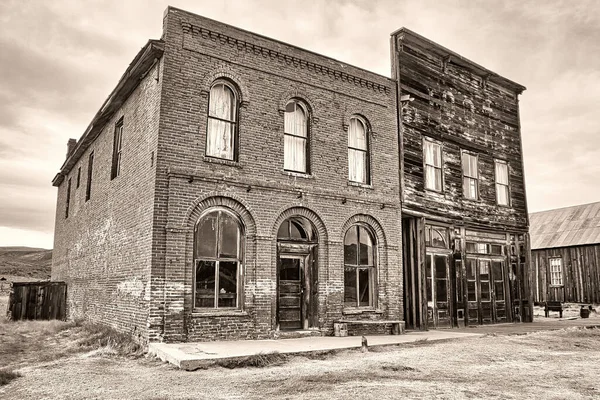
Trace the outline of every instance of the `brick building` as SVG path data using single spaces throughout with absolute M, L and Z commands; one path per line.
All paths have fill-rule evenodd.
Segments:
M 149 41 L 138 53 L 79 141 L 70 141 L 67 158 L 53 182 L 58 192 L 52 279 L 68 282 L 68 316 L 102 320 L 145 341 L 181 341 L 273 337 L 287 330 L 331 335 L 334 321 L 391 321 L 404 319 L 406 297 L 403 290 L 401 207 L 401 154 L 398 81 L 314 53 L 171 7 L 165 11 L 162 39 Z M 368 326 L 390 328 L 383 323 Z

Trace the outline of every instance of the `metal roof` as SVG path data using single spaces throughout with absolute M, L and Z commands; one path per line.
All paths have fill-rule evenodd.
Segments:
M 596 244 L 600 244 L 600 202 L 544 211 L 530 214 L 530 225 L 531 249 L 537 249 L 563 247 L 581 245 Z

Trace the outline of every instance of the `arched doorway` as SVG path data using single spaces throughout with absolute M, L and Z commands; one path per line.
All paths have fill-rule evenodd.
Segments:
M 317 257 L 318 239 L 315 228 L 311 221 L 301 216 L 292 216 L 282 222 L 278 230 L 277 242 L 277 324 L 281 330 L 291 330 L 306 329 L 317 326 L 317 288 L 316 284 L 317 278 Z

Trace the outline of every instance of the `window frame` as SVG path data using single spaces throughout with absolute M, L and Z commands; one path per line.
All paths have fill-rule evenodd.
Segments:
M 499 159 L 494 159 L 494 179 L 495 183 L 496 203 L 498 206 L 507 207 L 511 207 L 511 198 L 509 170 L 509 165 L 507 161 Z M 506 166 L 506 179 L 507 183 L 506 184 L 498 182 L 497 165 L 502 164 Z M 504 204 L 499 202 L 499 195 L 498 186 L 502 186 L 506 188 L 507 202 L 508 203 Z
M 286 102 L 284 112 L 284 121 L 283 126 L 284 138 L 283 136 L 284 144 L 284 171 L 287 172 L 307 175 L 311 174 L 310 140 L 311 134 L 311 112 L 306 102 L 299 98 L 292 98 Z M 296 138 L 304 139 L 305 159 L 305 170 L 303 171 L 289 169 L 285 168 L 286 161 L 285 142 L 286 135 Z M 302 136 L 286 132 L 285 116 L 287 113 L 285 110 L 290 103 L 294 103 L 302 109 L 305 115 L 306 125 L 306 136 Z
M 562 257 L 558 256 L 553 257 L 548 257 L 548 269 L 550 281 L 550 287 L 564 287 L 564 273 L 563 262 Z M 555 283 L 555 277 L 557 277 L 560 283 Z M 553 261 L 558 261 L 558 264 L 553 264 Z M 554 270 L 554 267 L 558 267 L 558 270 Z
M 461 150 L 461 165 L 463 181 L 463 196 L 465 199 L 477 201 L 480 200 L 479 175 L 479 154 L 466 150 Z M 464 166 L 464 157 L 475 157 L 476 173 L 476 177 L 471 176 L 467 175 Z M 467 179 L 470 181 L 475 181 L 475 197 L 471 197 L 466 194 L 471 192 L 466 189 L 465 183 L 465 179 Z
M 370 185 L 371 183 L 370 148 L 370 132 L 369 125 L 366 119 L 358 115 L 354 115 L 350 117 L 348 127 L 348 178 L 349 182 L 365 185 Z M 364 181 L 358 181 L 350 179 L 350 150 L 365 153 L 364 177 Z M 363 126 L 365 134 L 365 149 L 356 148 L 350 145 L 350 128 L 352 120 L 357 120 L 356 121 Z
M 122 145 L 124 129 L 124 118 L 122 117 L 115 123 L 113 143 L 113 148 L 111 170 L 111 180 L 112 180 L 119 176 L 121 167 L 122 155 Z
M 81 166 L 79 166 L 77 172 L 76 184 L 76 188 L 77 190 L 80 186 L 81 170 Z
M 343 242 L 343 270 L 344 276 L 343 280 L 344 284 L 343 309 L 356 310 L 369 310 L 376 309 L 378 304 L 378 255 L 377 238 L 373 230 L 368 224 L 358 222 L 352 225 L 345 231 Z M 371 237 L 372 241 L 373 261 L 373 265 L 364 265 L 360 264 L 360 227 L 364 228 Z M 346 292 L 346 283 L 345 274 L 346 268 L 354 268 L 356 272 L 356 306 L 348 305 L 345 298 Z M 358 291 L 360 286 L 358 273 L 361 269 L 369 271 L 369 306 L 360 306 L 360 299 Z M 356 256 L 358 264 L 346 264 L 346 247 L 345 245 L 346 237 L 352 229 L 356 229 L 357 252 Z
M 87 173 L 86 192 L 85 201 L 87 202 L 91 197 L 91 190 L 93 173 L 94 151 L 91 151 L 88 157 L 88 168 Z
M 205 148 L 204 152 L 204 156 L 212 159 L 223 160 L 234 162 L 238 162 L 239 154 L 239 124 L 240 102 L 240 92 L 235 84 L 227 79 L 219 78 L 214 81 L 209 88 L 208 95 L 206 118 Z M 234 130 L 233 128 L 232 158 L 228 158 L 220 157 L 216 155 L 212 155 L 208 153 L 209 135 L 209 128 L 211 119 L 231 124 L 233 124 Z M 233 105 L 235 108 L 233 115 L 234 120 L 232 121 L 213 116 L 210 115 L 211 97 L 211 91 L 218 85 L 223 85 L 231 90 L 233 97 Z
M 246 238 L 244 225 L 240 217 L 233 211 L 225 207 L 212 207 L 201 214 L 194 227 L 193 242 L 192 269 L 192 307 L 195 312 L 206 312 L 228 310 L 241 310 L 243 307 L 243 275 L 245 249 L 245 240 Z M 237 244 L 238 254 L 237 258 L 227 257 L 219 257 L 218 251 L 221 238 L 220 232 L 221 226 L 218 222 L 215 234 L 217 238 L 214 251 L 216 257 L 202 257 L 198 256 L 196 247 L 198 230 L 199 225 L 202 220 L 214 213 L 226 213 L 237 222 L 238 230 L 238 242 Z M 196 277 L 198 265 L 202 261 L 210 261 L 215 262 L 215 273 L 213 307 L 201 307 L 196 304 L 196 294 L 197 288 Z M 219 307 L 219 272 L 220 262 L 237 262 L 236 285 L 236 305 L 233 307 Z
M 423 147 L 422 151 L 423 159 L 423 182 L 425 191 L 430 191 L 440 193 L 444 193 L 444 170 L 443 147 L 443 143 L 440 142 L 429 137 L 423 136 Z M 439 153 L 440 166 L 438 167 L 434 165 L 427 164 L 426 155 L 426 143 L 439 147 Z M 433 167 L 435 171 L 440 170 L 440 189 L 432 188 L 427 188 L 427 166 Z
M 70 204 L 71 196 L 71 191 L 72 181 L 70 177 L 67 182 L 66 200 L 65 205 L 65 219 L 69 217 Z

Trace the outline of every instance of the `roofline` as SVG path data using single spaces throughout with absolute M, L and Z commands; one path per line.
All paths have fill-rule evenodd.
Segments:
M 450 56 L 463 62 L 472 69 L 480 70 L 483 73 L 491 78 L 495 78 L 499 82 L 495 82 L 513 89 L 520 93 L 526 89 L 526 87 L 518 83 L 504 77 L 484 67 L 437 43 L 405 27 L 403 27 L 391 33 L 391 37 L 403 34 L 410 36 L 418 41 L 423 42 L 428 45 L 434 47 Z
M 552 209 L 548 209 L 546 210 L 533 212 L 528 215 L 530 215 L 546 213 L 558 210 L 562 210 L 570 208 L 577 208 L 599 203 L 600 203 L 600 201 L 596 201 L 596 202 L 585 203 L 576 205 L 566 206 Z
M 322 58 L 328 60 L 348 66 L 359 70 L 385 79 L 391 82 L 396 82 L 396 80 L 389 76 L 383 75 L 348 63 L 298 46 L 264 35 L 260 34 L 235 26 L 198 14 L 169 5 L 166 11 L 171 10 L 175 10 L 219 24 L 247 34 L 252 35 L 299 50 Z
M 531 247 L 531 251 L 536 251 L 547 250 L 565 248 L 581 247 L 590 246 L 599 246 L 600 242 L 593 242 L 595 243 L 575 244 L 563 246 L 548 246 L 536 248 Z
M 154 64 L 155 60 L 161 57 L 164 51 L 164 42 L 161 40 L 149 40 L 136 55 L 123 74 L 115 87 L 100 108 L 78 141 L 75 148 L 67 157 L 60 170 L 55 176 L 52 181 L 52 186 L 59 186 L 74 165 L 81 157 L 98 135 L 104 127 L 107 121 L 118 109 L 138 85 L 141 79 Z

